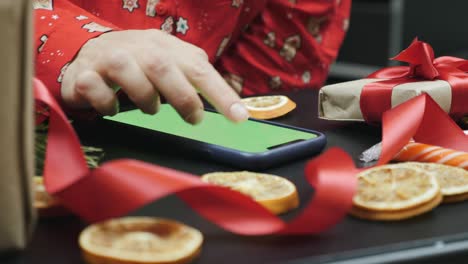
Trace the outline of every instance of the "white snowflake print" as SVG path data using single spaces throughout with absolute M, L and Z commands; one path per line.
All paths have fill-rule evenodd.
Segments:
M 160 0 L 148 0 L 146 8 L 146 15 L 151 17 L 155 17 L 156 15 L 156 7 Z
M 40 38 L 41 43 L 39 47 L 38 48 L 38 53 L 42 52 L 43 49 L 48 40 L 48 36 L 46 35 L 42 35 Z
M 232 0 L 232 7 L 238 8 L 243 4 L 243 0 Z
M 272 76 L 269 82 L 269 85 L 271 89 L 276 90 L 280 88 L 282 84 L 282 82 L 279 76 L 274 76 L 273 78 Z
M 38 9 L 53 10 L 53 0 L 33 0 L 33 7 L 34 9 Z
M 345 32 L 348 31 L 349 27 L 349 21 L 350 23 L 349 19 L 344 19 L 343 22 L 343 29 Z
M 241 93 L 243 86 L 244 81 L 242 77 L 239 76 L 232 73 L 228 73 L 228 74 L 223 75 L 223 77 L 228 84 L 238 93 Z
M 310 71 L 305 71 L 302 75 L 302 81 L 306 84 L 310 83 L 311 79 L 311 75 Z
M 282 56 L 286 60 L 290 62 L 291 61 L 295 58 L 297 51 L 301 46 L 301 39 L 300 35 L 294 35 L 285 39 L 284 45 L 280 51 L 280 56 Z
M 85 20 L 89 19 L 87 18 L 89 17 L 82 15 L 80 15 L 76 17 L 75 18 L 80 21 Z
M 231 38 L 230 34 L 229 36 L 223 38 L 223 40 L 221 42 L 220 46 L 218 48 L 216 55 L 217 58 L 221 56 L 229 42 Z
M 166 18 L 164 23 L 161 26 L 161 30 L 169 34 L 171 34 L 173 32 L 173 28 L 174 20 L 172 16 L 170 16 Z
M 275 32 L 269 32 L 266 36 L 264 40 L 264 44 L 272 48 L 274 48 L 276 45 L 276 37 Z
M 133 12 L 133 11 L 135 8 L 139 8 L 138 1 L 139 0 L 123 0 L 123 9 L 127 9 L 129 12 Z
M 189 29 L 188 21 L 182 17 L 180 17 L 177 22 L 176 24 L 177 28 L 176 27 L 176 32 L 181 33 L 185 35 Z
M 66 63 L 61 69 L 60 74 L 57 79 L 57 82 L 61 83 L 63 81 L 63 77 L 67 69 L 70 64 L 70 62 Z
M 100 32 L 107 32 L 112 30 L 112 28 L 106 27 L 99 24 L 95 22 L 93 22 L 83 25 L 82 29 L 87 29 L 89 33 Z
M 58 20 L 60 17 L 56 14 L 55 14 L 50 17 L 54 20 Z

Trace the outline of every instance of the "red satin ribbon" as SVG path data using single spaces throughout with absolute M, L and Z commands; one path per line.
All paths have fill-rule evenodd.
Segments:
M 343 218 L 352 205 L 352 198 L 355 192 L 356 182 L 355 174 L 362 170 L 355 167 L 351 158 L 342 150 L 335 148 L 330 149 L 306 165 L 305 172 L 307 180 L 315 190 L 313 198 L 304 208 L 300 215 L 288 223 L 275 216 L 248 197 L 223 187 L 211 185 L 203 182 L 197 176 L 158 166 L 133 160 L 117 160 L 106 163 L 94 170 L 88 170 L 77 136 L 57 103 L 40 81 L 34 80 L 34 92 L 36 100 L 49 106 L 50 112 L 48 141 L 44 173 L 46 190 L 61 199 L 67 208 L 88 221 L 95 221 L 122 216 L 140 207 L 170 194 L 175 194 L 193 208 L 196 212 L 224 229 L 234 233 L 246 235 L 288 234 L 312 234 L 321 232 L 333 226 Z M 411 138 L 426 143 L 460 150 L 468 151 L 468 138 L 431 98 L 425 95 L 413 99 L 386 113 L 383 118 L 383 150 L 379 165 L 388 162 Z
M 380 122 L 382 119 L 382 114 L 392 108 L 391 101 L 392 91 L 394 87 L 401 84 L 426 80 L 445 80 L 451 85 L 452 95 L 450 114 L 456 118 L 461 117 L 468 112 L 468 104 L 466 104 L 468 97 L 468 61 L 458 58 L 445 56 L 434 59 L 434 53 L 432 47 L 428 44 L 415 39 L 409 47 L 392 59 L 403 62 L 409 63 L 409 66 L 400 66 L 384 68 L 375 72 L 368 76 L 368 78 L 380 78 L 389 80 L 370 83 L 364 86 L 360 98 L 360 106 L 363 117 L 367 122 Z
M 57 103 L 40 81 L 34 80 L 34 91 L 36 100 L 49 106 L 50 112 L 48 140 L 44 173 L 46 191 L 60 198 L 67 208 L 88 221 L 96 221 L 124 215 L 151 202 L 174 193 L 202 216 L 230 232 L 246 235 L 287 234 L 309 234 L 321 232 L 334 225 L 342 219 L 351 206 L 356 184 L 353 171 L 358 171 L 354 168 L 353 161 L 342 151 L 337 149 L 331 150 L 309 164 L 306 169 L 307 180 L 315 190 L 313 200 L 307 204 L 299 216 L 288 224 L 265 209 L 249 197 L 223 187 L 211 185 L 203 182 L 197 176 L 158 166 L 133 160 L 117 160 L 106 163 L 94 170 L 88 170 L 77 137 L 63 112 Z M 335 167 L 336 159 L 340 161 L 341 167 Z

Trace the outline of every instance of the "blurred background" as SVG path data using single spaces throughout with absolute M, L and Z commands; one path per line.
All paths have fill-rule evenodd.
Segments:
M 437 0 L 353 0 L 349 31 L 337 60 L 331 69 L 329 83 L 361 78 L 378 69 L 385 66 L 396 65 L 396 63 L 388 60 L 410 44 L 415 37 L 432 45 L 436 57 L 448 55 L 464 58 L 468 58 L 468 0 L 451 0 L 447 1 Z

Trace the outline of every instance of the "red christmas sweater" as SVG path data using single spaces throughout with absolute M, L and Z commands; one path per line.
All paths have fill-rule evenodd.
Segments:
M 86 41 L 111 30 L 142 29 L 157 28 L 202 48 L 208 53 L 210 60 L 233 88 L 244 95 L 262 94 L 279 90 L 292 90 L 310 88 L 319 88 L 325 81 L 330 65 L 336 57 L 348 26 L 351 0 L 111 0 L 34 0 L 36 55 L 35 61 L 36 77 L 42 80 L 52 92 L 56 98 L 60 99 L 60 83 L 67 66 L 72 60 Z

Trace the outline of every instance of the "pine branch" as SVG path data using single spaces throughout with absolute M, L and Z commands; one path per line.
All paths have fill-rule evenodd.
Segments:
M 45 158 L 47 139 L 48 126 L 45 122 L 35 127 L 35 153 L 36 165 L 35 169 L 36 175 L 42 175 L 43 173 Z M 81 146 L 84 153 L 87 164 L 90 168 L 95 168 L 99 166 L 99 164 L 103 157 L 104 153 L 102 149 L 89 146 Z

